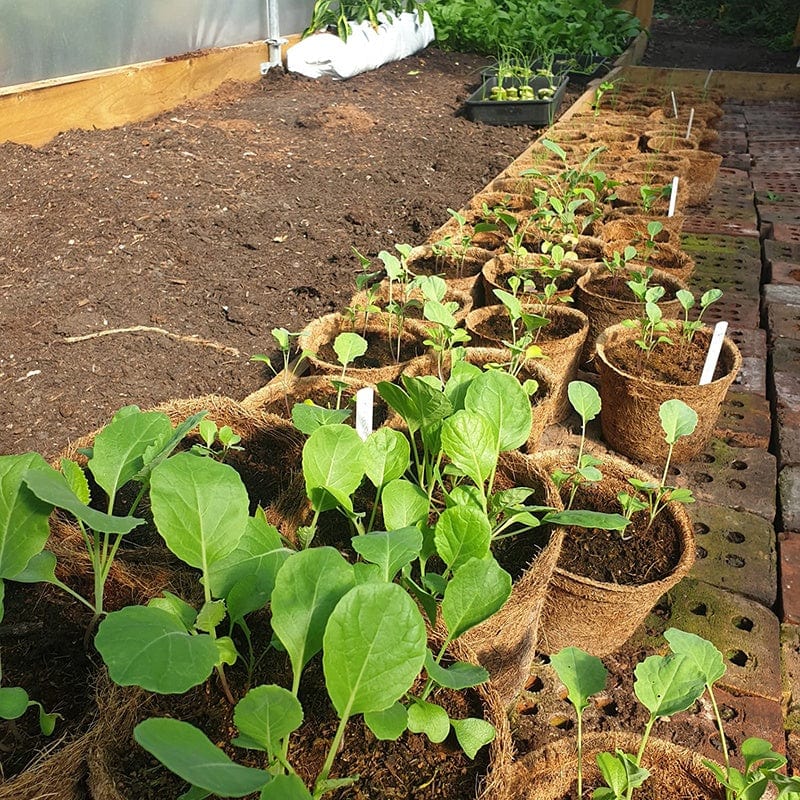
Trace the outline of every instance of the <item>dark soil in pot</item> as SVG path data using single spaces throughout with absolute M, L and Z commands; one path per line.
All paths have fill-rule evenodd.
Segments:
M 401 340 L 398 357 L 397 343 L 396 339 L 389 341 L 386 336 L 379 333 L 368 331 L 364 337 L 368 343 L 368 348 L 366 354 L 354 360 L 353 367 L 359 369 L 377 368 L 388 364 L 408 361 L 424 354 L 425 348 L 421 342 L 405 340 Z M 337 363 L 337 357 L 332 343 L 326 344 L 319 348 L 318 355 L 319 360 L 332 364 Z

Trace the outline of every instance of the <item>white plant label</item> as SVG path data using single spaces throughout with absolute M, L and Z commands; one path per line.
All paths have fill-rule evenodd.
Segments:
M 728 325 L 727 321 L 720 321 L 715 326 L 711 341 L 702 373 L 700 378 L 699 385 L 704 385 L 708 384 L 712 381 L 717 364 Z
M 671 96 L 674 114 L 674 115 L 677 120 L 678 115 L 678 111 L 676 99 L 674 91 L 671 91 Z
M 668 212 L 667 216 L 670 217 L 674 216 L 676 208 L 679 179 L 678 175 L 672 178 L 672 182 Z
M 714 69 L 710 69 L 705 80 L 703 88 L 705 92 L 708 88 Z
M 372 432 L 373 428 L 374 389 L 371 387 L 365 387 L 356 391 L 356 417 L 355 428 L 362 440 L 366 440 Z
M 694 117 L 695 109 L 692 107 L 690 111 L 689 119 L 685 139 L 689 139 L 691 132 Z

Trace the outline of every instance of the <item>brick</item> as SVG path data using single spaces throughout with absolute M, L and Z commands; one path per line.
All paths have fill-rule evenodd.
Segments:
M 715 436 L 725 440 L 726 444 L 739 447 L 756 447 L 768 450 L 771 437 L 772 423 L 769 402 L 763 397 L 749 391 L 729 391 L 721 407 L 720 414 L 715 431 Z
M 736 344 L 744 358 L 749 358 L 766 359 L 767 355 L 766 330 L 759 328 L 747 329 L 731 325 L 728 330 L 728 335 Z
M 753 237 L 758 238 L 760 234 L 755 214 L 746 214 L 737 213 L 725 214 L 719 206 L 715 206 L 711 212 L 686 217 L 682 230 L 687 233 L 726 235 L 741 237 Z
M 776 340 L 780 338 L 800 339 L 800 306 L 793 304 L 787 304 L 775 302 L 771 302 L 766 305 L 767 325 L 768 334 L 771 340 Z M 788 289 L 796 287 L 782 286 L 775 284 L 768 284 L 763 288 L 781 288 Z
M 765 239 L 763 243 L 765 256 L 768 262 L 780 260 L 800 262 L 800 244 L 784 242 L 778 242 L 772 239 Z
M 775 434 L 776 452 L 779 471 L 787 466 L 800 465 L 800 408 L 777 407 L 775 417 Z
M 778 538 L 778 548 L 780 560 L 780 585 L 782 622 L 800 626 L 800 533 L 794 532 L 782 532 Z M 798 700 L 798 710 L 800 713 L 800 694 Z M 800 681 L 800 668 L 797 672 L 798 681 Z M 800 682 L 797 690 L 800 692 Z
M 766 397 L 767 389 L 766 379 L 767 367 L 767 358 L 743 357 L 741 367 L 738 374 L 732 383 L 732 387 L 738 391 L 751 392 L 761 397 Z
M 772 238 L 779 241 L 794 243 L 800 243 L 800 225 L 794 224 L 790 224 L 783 222 L 775 222 L 772 228 Z M 800 182 L 800 172 L 795 180 Z
M 776 616 L 758 602 L 691 578 L 686 578 L 663 597 L 659 604 L 659 613 L 648 617 L 648 635 L 659 637 L 667 627 L 675 627 L 698 635 L 712 642 L 723 654 L 727 670 L 718 685 L 727 691 L 780 702 L 781 696 L 780 648 L 780 625 Z
M 771 524 L 756 515 L 706 503 L 699 503 L 688 507 L 695 525 L 697 548 L 697 559 L 690 573 L 691 577 L 713 585 L 751 598 L 767 606 L 773 606 L 777 596 L 777 572 L 775 542 L 775 532 Z
M 778 492 L 781 526 L 783 530 L 800 530 L 800 466 L 786 466 L 781 469 L 778 478 Z
M 788 624 L 784 623 L 781 627 L 780 635 L 782 682 L 782 703 L 786 729 L 800 734 L 800 628 L 795 624 Z M 795 766 L 800 768 L 800 762 Z
M 771 523 L 775 516 L 776 508 L 774 492 L 777 471 L 775 457 L 766 451 L 758 448 L 747 448 L 733 447 L 719 439 L 712 439 L 705 451 L 692 461 L 680 464 L 675 479 L 676 484 L 691 488 L 697 500 L 712 503 L 732 509 L 754 513 Z
M 770 282 L 774 284 L 779 284 L 800 287 L 800 263 L 795 263 L 787 261 L 776 261 L 771 263 L 770 268 Z
M 793 731 L 789 731 L 786 739 L 787 743 L 786 747 L 787 755 L 789 762 L 788 774 L 795 776 L 800 776 L 800 732 Z

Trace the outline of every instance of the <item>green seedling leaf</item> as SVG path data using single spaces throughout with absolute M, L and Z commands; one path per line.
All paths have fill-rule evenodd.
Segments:
M 701 297 L 700 304 L 704 308 L 720 299 L 723 294 L 722 290 L 715 288 L 706 291 Z
M 465 409 L 482 415 L 494 424 L 497 434 L 495 452 L 503 452 L 516 449 L 525 443 L 530 435 L 532 414 L 530 400 L 517 378 L 507 372 L 499 370 L 487 370 L 474 379 L 467 390 L 465 400 Z
M 60 462 L 61 471 L 67 484 L 71 490 L 81 502 L 88 505 L 90 501 L 90 489 L 87 477 L 84 471 L 76 462 L 66 458 L 62 458 Z
M 494 740 L 496 733 L 494 726 L 485 720 L 476 718 L 468 718 L 459 720 L 450 719 L 450 722 L 460 746 L 469 759 L 474 759 L 480 749 Z
M 399 431 L 386 427 L 382 427 L 370 434 L 364 443 L 363 462 L 365 473 L 375 487 L 381 487 L 393 480 L 400 478 L 408 468 L 410 463 L 410 445 L 406 436 Z
M 434 539 L 437 552 L 451 570 L 456 570 L 472 558 L 483 559 L 488 555 L 491 543 L 491 525 L 487 516 L 480 508 L 473 505 L 459 505 L 444 509 L 440 515 L 435 527 Z
M 345 366 L 365 354 L 368 348 L 368 343 L 366 339 L 360 335 L 354 332 L 342 332 L 334 340 L 333 348 L 341 365 Z
M 495 427 L 487 418 L 480 414 L 466 410 L 455 412 L 443 422 L 441 430 L 441 447 L 450 460 L 452 466 L 466 475 L 478 486 L 482 486 L 491 474 L 497 461 L 497 452 L 496 448 L 497 436 Z
M 353 567 L 332 547 L 320 547 L 294 553 L 278 571 L 272 596 L 272 628 L 289 655 L 296 684 L 305 665 L 322 648 L 324 632 L 331 613 L 341 599 L 354 585 Z
M 217 650 L 217 661 L 215 666 L 232 665 L 236 663 L 239 655 L 233 640 L 228 636 L 219 636 L 214 640 Z
M 195 625 L 198 630 L 206 632 L 212 632 L 222 622 L 226 615 L 226 610 L 224 602 L 220 600 L 213 600 L 204 603 L 197 617 Z
M 415 698 L 408 710 L 408 730 L 414 733 L 424 733 L 432 743 L 439 743 L 446 739 L 450 730 L 450 720 L 446 711 L 439 705 Z
M 184 451 L 162 462 L 153 471 L 151 477 L 151 503 L 155 524 L 170 551 L 186 563 L 207 573 L 211 565 L 234 551 L 245 532 L 249 517 L 249 502 L 247 492 L 239 475 L 232 467 L 212 459 L 200 457 Z
M 295 774 L 283 774 L 275 776 L 264 786 L 260 795 L 260 800 L 313 800 L 313 797 L 299 776 Z
M 669 628 L 663 634 L 673 652 L 684 656 L 691 661 L 702 676 L 707 685 L 712 685 L 725 674 L 726 669 L 721 652 L 709 641 L 697 635 L 674 628 Z
M 26 691 L 19 687 L 0 687 L 0 718 L 8 720 L 12 720 L 17 719 L 25 713 L 29 704 L 29 697 Z
M 176 595 L 165 590 L 162 597 L 153 598 L 146 604 L 150 607 L 157 608 L 171 614 L 178 619 L 188 632 L 194 627 L 197 616 L 197 611 L 190 605 Z
M 50 736 L 54 731 L 57 720 L 63 717 L 57 713 L 47 713 L 42 705 L 38 703 L 34 703 L 38 708 L 38 719 L 40 730 L 44 736 Z
M 669 716 L 687 709 L 704 693 L 705 681 L 693 661 L 682 655 L 673 654 L 666 656 L 653 655 L 636 665 L 634 689 L 636 696 L 651 713 L 651 718 Z
M 230 554 L 214 562 L 210 567 L 208 575 L 210 589 L 213 597 L 226 598 L 236 585 L 248 578 L 252 578 L 253 604 L 244 613 L 255 610 L 263 605 L 269 598 L 272 592 L 278 570 L 292 552 L 284 547 L 277 529 L 266 521 L 262 512 L 248 519 L 244 533 L 237 546 Z
M 584 423 L 592 420 L 600 413 L 601 407 L 601 402 L 599 394 L 593 386 L 583 381 L 572 381 L 568 387 L 568 395 L 570 402 L 575 410 L 579 415 Z
M 240 737 L 231 741 L 238 747 L 264 750 L 269 754 L 271 759 L 281 746 L 281 740 L 299 728 L 303 721 L 304 716 L 302 707 L 298 699 L 288 689 L 275 685 L 263 685 L 251 689 L 236 705 L 234 713 L 234 722 L 240 733 Z
M 343 425 L 323 426 L 312 433 L 303 448 L 302 462 L 307 494 L 315 510 L 320 511 L 330 510 L 339 506 L 352 512 L 352 495 L 361 483 L 364 473 L 362 458 L 364 445 L 360 437 L 353 428 Z
M 446 668 L 436 662 L 430 650 L 427 650 L 425 660 L 425 668 L 430 678 L 439 685 L 454 690 L 460 690 L 478 685 L 489 680 L 489 672 L 482 667 L 464 662 L 456 662 Z
M 423 538 L 421 531 L 416 527 L 412 526 L 385 532 L 374 532 L 351 539 L 353 549 L 367 561 L 379 566 L 383 580 L 387 582 L 392 581 L 399 571 L 419 556 L 422 548 Z
M 329 696 L 340 718 L 345 718 L 355 714 L 384 710 L 400 699 L 411 686 L 421 670 L 426 650 L 426 628 L 418 608 L 408 593 L 396 584 L 369 584 L 355 587 L 343 597 L 330 616 L 324 636 L 323 651 L 323 668 Z
M 396 702 L 388 708 L 382 711 L 364 713 L 364 720 L 377 739 L 387 741 L 395 741 L 404 733 L 408 726 L 408 711 L 400 702 Z
M 24 474 L 24 480 L 30 490 L 42 501 L 67 511 L 96 532 L 125 535 L 145 521 L 131 516 L 119 517 L 110 515 L 92 508 L 81 502 L 71 489 L 63 475 L 51 469 L 29 469 Z
M 608 752 L 601 752 L 596 755 L 596 762 L 607 787 L 600 787 L 594 791 L 592 797 L 596 800 L 617 800 L 625 797 L 627 792 L 642 785 L 650 774 L 647 770 L 636 765 L 634 757 L 618 749 L 614 755 Z
M 369 583 L 379 583 L 386 582 L 382 568 L 376 564 L 362 562 L 358 562 L 353 565 L 355 585 L 359 585 Z
M 351 412 L 346 409 L 330 409 L 318 406 L 312 403 L 303 402 L 294 404 L 291 414 L 293 425 L 302 433 L 309 436 L 320 427 L 341 424 L 349 418 Z
M 382 381 L 377 384 L 377 388 L 380 395 L 390 407 L 394 409 L 406 422 L 412 434 L 420 428 L 421 421 L 414 403 L 406 392 L 400 387 L 390 382 Z
M 678 399 L 671 399 L 662 403 L 659 408 L 659 415 L 667 444 L 672 445 L 681 437 L 690 435 L 695 430 L 698 420 L 697 413 L 685 403 Z
M 43 582 L 56 584 L 60 583 L 55 575 L 55 569 L 57 564 L 57 560 L 55 555 L 49 551 L 43 550 L 31 558 L 24 570 L 10 578 L 16 582 L 29 583 Z
M 155 444 L 147 450 L 144 456 L 144 465 L 142 470 L 133 478 L 143 484 L 149 481 L 152 471 L 172 454 L 175 449 L 192 430 L 197 427 L 199 423 L 208 413 L 204 410 L 188 417 L 176 427 L 166 442 L 161 445 Z
M 631 522 L 621 514 L 598 512 L 587 510 L 565 510 L 546 515 L 548 522 L 565 526 L 575 526 L 587 528 L 597 528 L 603 530 L 624 530 Z
M 216 440 L 218 429 L 215 422 L 206 418 L 204 418 L 200 423 L 198 427 L 198 432 L 204 443 L 207 448 L 211 448 Z M 171 431 L 171 424 L 170 426 L 170 433 Z
M 190 784 L 222 797 L 242 797 L 260 790 L 270 779 L 269 774 L 261 770 L 235 764 L 220 748 L 214 745 L 202 732 L 187 722 L 168 718 L 152 718 L 139 723 L 134 730 L 134 737 L 139 744 L 171 771 Z
M 608 673 L 601 660 L 575 647 L 568 647 L 551 656 L 551 665 L 568 692 L 568 699 L 580 714 L 589 704 L 588 699 L 605 688 Z
M 479 367 L 463 360 L 459 360 L 452 364 L 450 375 L 445 385 L 444 390 L 445 395 L 450 402 L 454 411 L 463 409 L 465 405 L 466 392 L 471 382 L 483 372 Z
M 425 319 L 431 322 L 442 326 L 448 329 L 452 329 L 456 327 L 457 321 L 449 309 L 447 305 L 435 300 L 430 299 L 425 302 L 423 309 L 423 314 Z
M 556 143 L 550 140 L 545 139 L 541 140 L 541 145 L 555 154 L 560 159 L 566 163 L 566 151 L 562 148 Z
M 153 448 L 160 449 L 172 434 L 173 428 L 168 416 L 160 412 L 142 412 L 135 406 L 128 406 L 117 412 L 110 423 L 95 436 L 92 455 L 87 464 L 95 480 L 108 497 L 114 497 L 119 489 L 135 477 L 145 465 L 145 457 Z
M 749 772 L 757 766 L 761 770 L 777 770 L 783 767 L 787 762 L 786 758 L 773 750 L 772 745 L 766 740 L 756 737 L 750 737 L 742 743 L 741 750 L 741 755 L 745 762 L 746 771 Z
M 384 487 L 381 497 L 384 523 L 389 530 L 394 530 L 413 526 L 426 521 L 428 516 L 429 504 L 427 496 L 419 486 L 401 478 L 391 481 Z
M 107 615 L 100 624 L 95 639 L 95 644 L 108 668 L 111 679 L 120 686 L 139 686 L 150 691 L 163 694 L 182 693 L 206 680 L 217 663 L 219 654 L 213 639 L 205 635 L 191 635 L 177 616 L 159 608 L 144 606 L 129 606 Z
M 448 631 L 448 640 L 452 641 L 466 631 L 488 618 L 502 607 L 511 594 L 511 578 L 492 557 L 485 559 L 471 559 L 456 571 L 446 588 L 441 606 L 441 612 Z
M 691 292 L 685 289 L 680 289 L 675 294 L 683 309 L 687 311 L 695 305 L 695 299 Z

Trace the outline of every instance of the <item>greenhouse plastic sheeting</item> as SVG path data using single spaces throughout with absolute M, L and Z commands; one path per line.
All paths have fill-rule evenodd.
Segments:
M 141 62 L 206 48 L 226 46 L 267 38 L 267 2 L 261 0 L 0 0 L 0 87 Z M 302 17 L 310 16 L 311 2 L 291 3 L 285 0 L 287 6 L 308 5 Z

